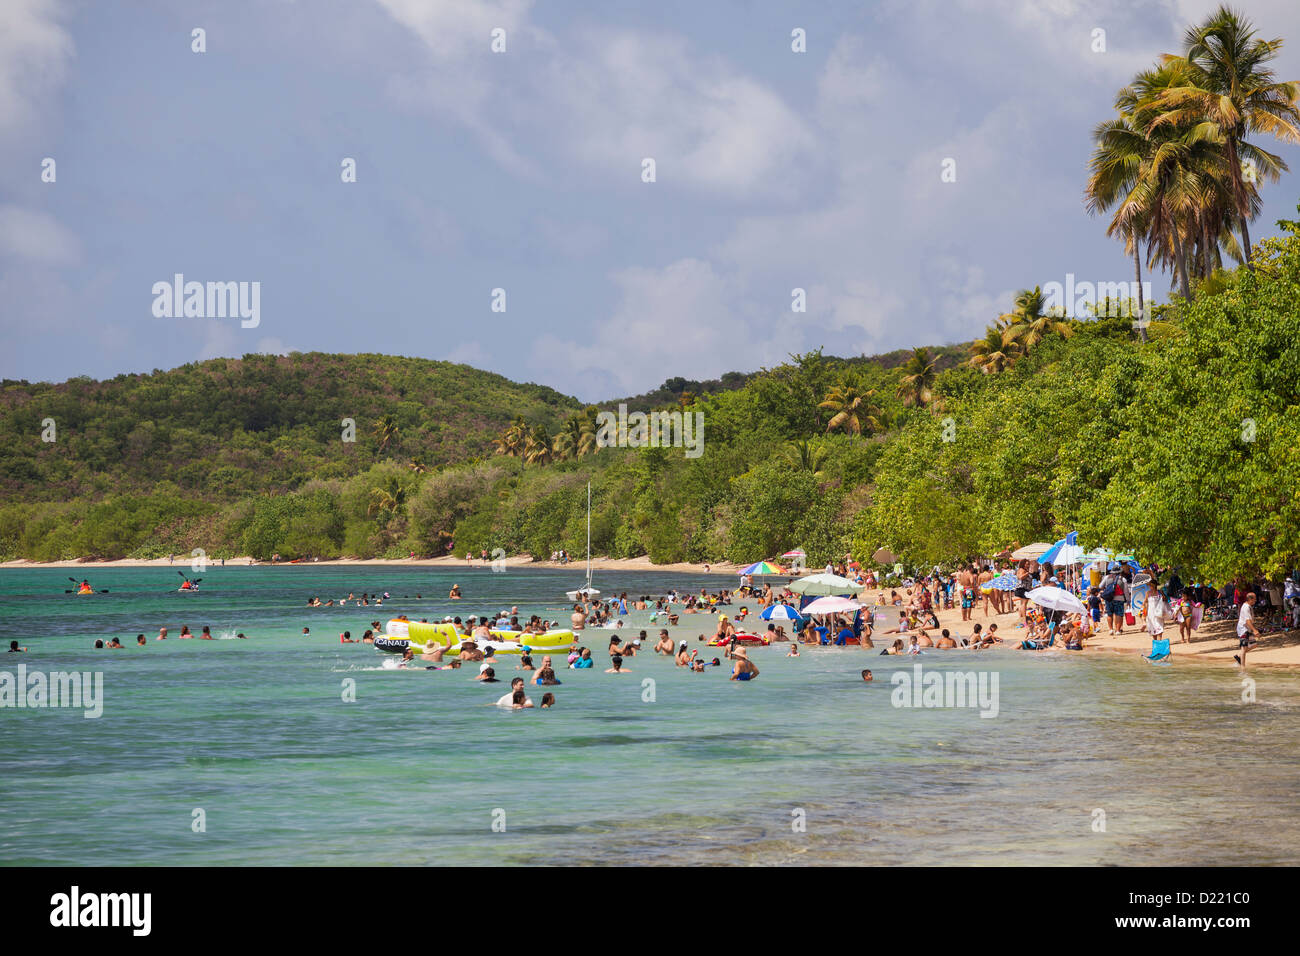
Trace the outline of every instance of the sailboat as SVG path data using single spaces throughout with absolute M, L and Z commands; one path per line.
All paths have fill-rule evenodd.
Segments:
M 587 567 L 586 582 L 583 587 L 566 592 L 568 599 L 575 602 L 584 599 L 597 599 L 600 595 L 600 591 L 592 587 L 591 550 L 590 542 L 591 530 L 590 526 L 591 510 L 591 485 L 589 481 L 588 485 L 587 520 Z

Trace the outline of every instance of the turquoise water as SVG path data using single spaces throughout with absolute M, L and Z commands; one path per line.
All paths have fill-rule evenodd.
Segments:
M 90 581 L 109 595 L 64 596 L 69 570 L 0 571 L 0 638 L 29 645 L 27 655 L 4 655 L 0 669 L 100 670 L 104 681 L 104 716 L 86 720 L 78 710 L 0 710 L 0 862 L 8 864 L 798 864 L 1295 864 L 1300 858 L 1295 802 L 1299 789 L 1300 677 L 1256 670 L 1258 703 L 1244 704 L 1236 671 L 1218 667 L 1153 667 L 1129 656 L 952 652 L 926 654 L 924 668 L 997 672 L 999 716 L 988 720 L 973 709 L 908 709 L 892 707 L 889 675 L 916 662 L 853 649 L 814 649 L 792 660 L 776 647 L 751 652 L 763 674 L 751 684 L 728 682 L 718 670 L 693 675 L 649 653 L 628 662 L 631 675 L 562 671 L 555 710 L 504 711 L 490 705 L 507 687 L 478 685 L 469 671 L 390 671 L 370 645 L 339 645 L 337 634 L 404 611 L 414 618 L 519 608 L 558 618 L 583 572 L 301 567 L 207 569 L 200 594 L 178 596 L 172 569 L 95 570 Z M 722 577 L 612 572 L 598 575 L 597 587 L 636 594 L 730 582 Z M 382 608 L 304 609 L 305 600 L 387 589 L 394 597 Z M 177 641 L 181 623 L 221 635 L 243 630 L 250 640 Z M 131 647 L 95 652 L 93 640 L 115 636 Z M 601 661 L 609 632 L 592 631 L 587 641 Z M 468 600 L 443 600 L 452 581 L 460 582 Z M 693 640 L 706 618 L 674 633 Z M 195 809 L 205 812 L 206 832 L 192 831 Z M 347 679 L 355 680 L 356 702 L 342 700 Z M 1105 813 L 1105 832 L 1094 832 L 1095 810 Z M 861 667 L 874 669 L 876 684 L 862 684 Z M 152 640 L 164 623 L 172 638 Z

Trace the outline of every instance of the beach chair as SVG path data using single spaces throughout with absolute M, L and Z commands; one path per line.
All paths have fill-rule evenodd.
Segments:
M 1151 653 L 1144 658 L 1154 664 L 1171 664 L 1170 640 L 1166 638 L 1160 639 L 1153 639 Z

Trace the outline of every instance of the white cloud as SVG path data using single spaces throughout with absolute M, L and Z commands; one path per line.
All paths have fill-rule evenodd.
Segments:
M 76 262 L 80 257 L 80 243 L 74 235 L 50 215 L 44 212 L 7 204 L 0 206 L 0 257 L 11 258 L 48 264 L 66 264 Z
M 0 141 L 23 131 L 37 119 L 42 107 L 62 82 L 67 64 L 75 52 L 72 39 L 59 23 L 63 13 L 63 4 L 57 0 L 5 0 L 0 5 Z

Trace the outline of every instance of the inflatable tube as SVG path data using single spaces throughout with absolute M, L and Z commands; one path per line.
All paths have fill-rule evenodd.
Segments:
M 384 628 L 390 645 L 384 649 L 405 650 L 391 645 L 392 641 L 404 641 L 418 653 L 423 653 L 431 645 L 441 645 L 458 654 L 465 637 L 450 623 L 431 623 L 400 620 L 389 620 Z M 518 631 L 490 630 L 490 642 L 496 654 L 519 654 L 525 645 L 533 656 L 566 652 L 576 641 L 573 631 L 553 631 L 542 634 L 524 634 Z M 380 646 L 380 638 L 376 638 L 375 645 Z
M 734 637 L 735 643 L 740 645 L 757 646 L 769 646 L 771 642 L 765 637 L 759 635 L 744 633 L 737 633 Z M 725 640 L 721 640 L 714 638 L 708 642 L 707 646 L 726 646 L 729 642 Z

